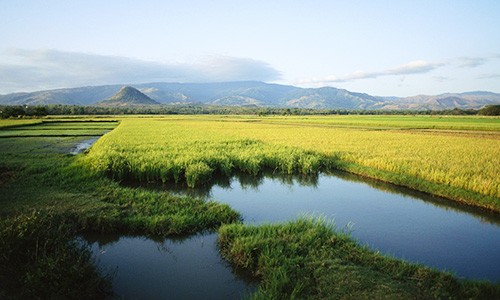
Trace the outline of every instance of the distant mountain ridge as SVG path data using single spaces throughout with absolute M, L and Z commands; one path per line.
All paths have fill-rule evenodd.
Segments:
M 136 84 L 129 85 L 157 103 L 143 104 L 139 105 L 166 104 L 194 104 L 244 106 L 327 109 L 386 110 L 438 110 L 459 108 L 464 109 L 477 109 L 492 104 L 500 104 L 500 94 L 489 92 L 480 91 L 460 93 L 449 93 L 438 95 L 421 95 L 409 97 L 382 97 L 330 87 L 312 88 L 303 88 L 287 85 L 271 84 L 255 81 L 245 81 L 241 82 L 203 83 L 167 83 L 163 82 Z M 89 105 L 103 105 L 114 106 L 126 105 L 121 101 L 114 101 L 103 102 L 119 93 L 123 85 L 104 85 L 50 90 L 27 93 L 16 93 L 4 95 L 0 95 L 0 104 L 19 105 L 43 105 L 50 104 Z

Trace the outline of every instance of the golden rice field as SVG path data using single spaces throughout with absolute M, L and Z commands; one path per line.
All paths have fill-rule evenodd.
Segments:
M 424 117 L 381 119 L 382 126 L 370 126 L 375 117 L 367 118 L 349 115 L 351 126 L 344 126 L 347 118 L 326 117 L 292 118 L 201 116 L 177 116 L 158 118 L 124 118 L 116 129 L 103 137 L 95 144 L 83 161 L 95 171 L 105 172 L 118 179 L 133 179 L 143 181 L 183 181 L 192 186 L 208 181 L 216 173 L 227 175 L 240 171 L 255 174 L 266 168 L 283 173 L 311 173 L 336 168 L 396 183 L 470 204 L 500 211 L 500 119 L 479 117 L 458 119 L 440 117 L 438 121 Z M 419 122 L 424 125 L 418 127 L 408 126 L 408 122 Z

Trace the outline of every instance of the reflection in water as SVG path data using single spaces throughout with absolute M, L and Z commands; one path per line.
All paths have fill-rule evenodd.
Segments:
M 392 184 L 378 180 L 341 171 L 331 171 L 327 174 L 291 175 L 283 175 L 270 172 L 259 173 L 257 176 L 243 173 L 236 174 L 231 178 L 220 176 L 215 177 L 210 183 L 194 188 L 189 188 L 186 184 L 166 183 L 155 183 L 157 182 L 145 183 L 130 181 L 124 182 L 125 185 L 135 187 L 142 187 L 155 190 L 166 191 L 172 194 L 183 195 L 205 199 L 209 199 L 220 200 L 214 194 L 214 190 L 224 189 L 230 192 L 235 185 L 244 190 L 251 190 L 258 191 L 260 186 L 267 180 L 271 180 L 282 185 L 285 188 L 289 189 L 295 186 L 306 187 L 311 187 L 313 191 L 318 189 L 319 178 L 330 177 L 370 187 L 377 190 L 427 203 L 441 208 L 447 210 L 451 210 L 457 212 L 465 212 L 474 216 L 485 222 L 500 225 L 500 216 L 496 213 L 462 204 L 440 197 L 432 195 L 412 189 Z
M 351 235 L 361 243 L 390 255 L 456 273 L 460 277 L 489 280 L 500 283 L 500 215 L 462 206 L 438 197 L 434 197 L 420 192 L 342 172 L 335 172 L 329 175 L 307 176 L 275 176 L 266 173 L 258 177 L 241 174 L 230 178 L 218 178 L 210 185 L 195 189 L 190 189 L 181 185 L 158 185 L 150 184 L 136 188 L 159 189 L 178 194 L 195 196 L 226 203 L 241 214 L 246 224 L 292 221 L 301 215 L 320 215 L 333 219 L 339 228 L 353 224 Z M 212 298 L 216 299 L 239 298 L 255 289 L 256 283 L 227 265 L 221 258 L 217 250 L 215 233 L 178 239 L 153 239 L 137 237 L 111 236 L 101 236 L 97 239 L 86 237 L 92 243 L 93 251 L 104 268 L 116 269 L 114 288 L 117 294 L 130 298 Z
M 446 205 L 450 202 L 422 193 L 374 181 L 343 173 L 338 173 L 342 176 L 330 175 L 320 175 L 314 183 L 304 186 L 297 180 L 285 186 L 282 179 L 265 178 L 257 188 L 249 189 L 233 181 L 230 189 L 214 186 L 211 191 L 211 196 L 218 201 L 229 204 L 232 208 L 240 212 L 246 223 L 255 224 L 270 222 L 282 222 L 293 219 L 302 214 L 322 215 L 335 220 L 336 225 L 341 228 L 353 223 L 351 235 L 361 243 L 387 254 L 441 269 L 455 272 L 458 276 L 463 277 L 500 281 L 500 216 L 469 208 L 465 210 L 459 205 Z
M 113 274 L 113 290 L 118 298 L 123 297 L 129 299 L 238 299 L 250 294 L 257 288 L 257 281 L 241 270 L 235 270 L 222 259 L 217 249 L 215 232 L 187 237 L 166 239 L 159 237 L 139 237 L 112 235 L 85 235 L 84 239 L 91 244 L 94 255 L 104 272 Z
M 229 179 L 219 179 L 212 185 L 197 189 L 191 189 L 181 186 L 164 185 L 158 186 L 148 185 L 148 188 L 162 189 L 176 193 L 193 195 L 226 203 L 241 214 L 246 224 L 256 224 L 270 222 L 282 222 L 294 219 L 301 215 L 320 215 L 333 219 L 340 229 L 352 223 L 352 236 L 363 244 L 390 255 L 445 270 L 449 270 L 462 277 L 500 281 L 500 215 L 460 205 L 450 201 L 413 190 L 342 172 L 335 172 L 328 175 L 323 174 L 311 177 L 297 176 L 275 176 L 268 174 L 259 177 L 239 175 Z

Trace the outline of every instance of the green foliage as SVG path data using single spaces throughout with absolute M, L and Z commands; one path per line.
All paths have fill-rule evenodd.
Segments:
M 181 182 L 191 187 L 202 185 L 217 175 L 227 176 L 240 172 L 254 175 L 267 171 L 284 174 L 312 174 L 333 169 L 339 169 L 379 179 L 456 200 L 460 202 L 493 210 L 500 211 L 499 168 L 500 148 L 498 134 L 500 123 L 497 118 L 466 117 L 431 118 L 427 117 L 319 117 L 275 117 L 271 118 L 243 117 L 184 117 L 145 118 L 129 118 L 122 120 L 119 127 L 99 140 L 82 162 L 82 166 L 118 180 Z
M 482 115 L 491 116 L 499 116 L 500 114 L 500 105 L 489 105 L 479 110 L 478 114 Z
M 377 121 L 370 118 L 340 119 L 314 117 L 310 119 L 255 117 L 194 117 L 180 116 L 154 119 L 124 118 L 116 129 L 102 137 L 86 155 L 72 156 L 67 154 L 71 145 L 84 138 L 74 136 L 2 138 L 0 145 L 0 214 L 3 220 L 0 229 L 0 265 L 7 267 L 0 271 L 0 297 L 37 298 L 64 298 L 82 295 L 98 298 L 107 293 L 105 281 L 90 267 L 88 249 L 73 240 L 76 231 L 87 231 L 171 235 L 191 233 L 223 226 L 220 231 L 220 245 L 225 256 L 236 265 L 249 269 L 262 278 L 262 286 L 254 298 L 499 298 L 498 286 L 460 281 L 449 275 L 383 257 L 358 246 L 342 233 L 333 233 L 331 224 L 322 221 L 302 220 L 284 225 L 253 227 L 238 225 L 222 225 L 238 221 L 238 214 L 226 205 L 139 188 L 125 187 L 102 174 L 109 174 L 116 179 L 133 179 L 143 181 L 181 181 L 193 186 L 202 184 L 218 173 L 227 176 L 240 171 L 253 174 L 269 171 L 287 174 L 312 173 L 333 168 L 339 168 L 408 186 L 417 183 L 417 188 L 437 194 L 459 198 L 465 195 L 474 203 L 493 209 L 497 208 L 498 178 L 498 121 L 494 118 L 428 120 L 410 117 L 412 124 L 400 129 L 398 124 L 407 124 L 401 117 L 385 120 L 383 126 L 372 124 Z M 108 125 L 89 122 L 84 124 L 56 123 L 27 126 L 27 131 L 106 130 Z M 407 129 L 421 121 L 421 128 L 461 129 L 459 131 L 415 131 Z M 3 120 L 0 125 L 12 129 L 12 120 Z M 489 130 L 478 133 L 461 131 L 479 129 Z M 46 281 L 55 282 L 52 286 L 41 288 Z
M 26 116 L 37 117 L 46 116 L 48 113 L 48 108 L 45 106 L 24 106 L 18 105 L 20 106 L 0 106 L 0 117 L 2 118 L 21 117 Z
M 193 130 L 180 124 L 171 124 L 157 120 L 126 120 L 122 121 L 120 127 L 97 142 L 90 153 L 83 160 L 83 164 L 100 173 L 108 173 L 114 178 L 120 180 L 132 179 L 145 182 L 154 181 L 165 181 L 185 182 L 188 186 L 193 187 L 204 183 L 211 179 L 213 174 L 221 174 L 227 176 L 236 172 L 242 172 L 255 175 L 266 169 L 285 174 L 304 173 L 304 174 L 315 173 L 325 166 L 325 159 L 321 156 L 312 152 L 283 146 L 274 146 L 257 141 L 228 135 L 212 130 L 208 127 L 201 130 Z
M 109 295 L 109 284 L 96 270 L 87 245 L 75 241 L 75 234 L 82 231 L 99 232 L 132 233 L 146 235 L 182 235 L 217 228 L 222 224 L 238 221 L 239 215 L 227 205 L 187 197 L 173 196 L 165 192 L 125 187 L 105 177 L 88 173 L 86 168 L 82 168 L 76 157 L 68 154 L 71 146 L 85 138 L 73 136 L 63 137 L 38 137 L 2 138 L 0 145 L 0 223 L 0 298 L 38 299 L 63 299 L 100 299 Z M 49 131 L 57 127 L 74 129 L 75 123 L 53 123 L 33 126 L 32 131 Z M 98 125 L 92 122 L 78 124 L 82 129 Z
M 262 280 L 258 290 L 251 298 L 258 299 L 411 299 L 495 299 L 500 297 L 500 286 L 491 284 L 466 281 L 460 281 L 451 275 L 421 266 L 385 257 L 358 245 L 345 234 L 334 230 L 333 224 L 321 219 L 301 219 L 290 223 L 277 225 L 247 226 L 239 224 L 226 225 L 220 228 L 218 242 L 223 256 L 236 266 L 249 270 Z
M 15 216 L 2 221 L 0 227 L 0 282 L 6 297 L 10 297 L 22 299 L 54 299 L 58 298 L 75 299 L 103 299 L 111 295 L 111 285 L 108 279 L 100 274 L 91 257 L 89 246 L 74 239 L 76 226 L 71 221 L 71 217 L 58 215 L 51 212 L 33 211 L 29 213 Z
M 320 115 L 429 115 L 474 115 L 479 114 L 478 110 L 470 109 L 421 110 L 417 111 L 413 110 L 367 110 L 345 109 L 320 109 L 298 108 L 259 107 L 237 106 L 204 105 L 190 104 L 174 104 L 127 106 L 116 106 L 112 107 L 94 106 L 87 106 L 56 104 L 50 104 L 45 106 L 35 106 L 38 114 L 26 111 L 24 106 L 5 106 L 0 105 L 0 111 L 8 110 L 2 118 L 25 116 L 64 115 L 80 116 L 85 115 L 245 115 L 268 116 L 291 116 Z

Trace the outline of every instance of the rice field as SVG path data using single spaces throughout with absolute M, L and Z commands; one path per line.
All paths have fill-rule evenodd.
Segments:
M 178 116 L 161 117 L 120 117 L 120 123 L 81 122 L 68 119 L 64 124 L 47 120 L 1 120 L 0 134 L 14 134 L 0 139 L 0 247 L 4 253 L 0 271 L 0 282 L 8 282 L 8 290 L 0 283 L 0 297 L 31 298 L 41 295 L 90 295 L 94 292 L 109 293 L 109 288 L 106 276 L 92 266 L 87 249 L 72 243 L 75 232 L 92 232 L 171 236 L 220 228 L 219 247 L 228 261 L 251 272 L 260 278 L 260 288 L 253 298 L 310 297 L 327 298 L 342 288 L 340 295 L 354 295 L 367 298 L 391 295 L 395 298 L 409 297 L 498 298 L 498 285 L 458 279 L 449 275 L 384 257 L 352 242 L 343 233 L 333 231 L 327 223 L 305 220 L 256 228 L 238 224 L 239 214 L 227 205 L 197 198 L 172 195 L 168 192 L 121 185 L 114 180 L 170 181 L 196 186 L 208 183 L 216 176 L 226 176 L 240 172 L 256 174 L 266 171 L 289 174 L 305 174 L 340 169 L 411 187 L 500 212 L 498 188 L 500 132 L 497 118 L 463 118 L 460 127 L 454 127 L 452 118 L 439 129 L 425 117 L 421 128 L 406 124 L 404 116 L 381 126 L 368 124 L 370 118 L 351 116 L 351 120 L 333 117 Z M 87 153 L 74 156 L 68 153 L 74 142 L 86 139 L 80 135 L 93 130 L 104 134 Z M 60 284 L 47 286 L 49 279 Z M 105 133 L 118 124 L 115 130 Z
M 459 130 L 496 131 L 500 131 L 500 123 L 498 118 L 471 116 L 422 116 L 374 115 L 361 115 L 357 116 L 349 115 L 344 115 L 340 116 L 297 116 L 273 117 L 261 121 L 276 123 L 288 123 L 306 125 L 322 125 L 344 127 L 388 128 L 420 129 Z
M 29 125 L 38 124 L 42 123 L 42 120 L 38 119 L 0 119 L 0 129 L 5 128 L 22 126 L 23 125 Z
M 101 135 L 117 126 L 117 121 L 55 121 L 23 122 L 24 120 L 16 122 L 5 122 L 11 120 L 2 120 L 0 133 L 0 138 L 21 137 L 53 137 L 76 136 L 96 136 Z
M 131 118 L 123 119 L 116 129 L 99 140 L 83 160 L 93 171 L 105 173 L 119 180 L 158 181 L 164 182 L 168 181 L 183 182 L 192 187 L 208 182 L 215 175 L 228 175 L 238 172 L 256 174 L 264 170 L 288 174 L 297 173 L 313 173 L 335 169 L 341 169 L 406 186 L 466 203 L 500 211 L 500 128 L 500 118 L 469 117 L 465 118 L 441 117 L 436 121 L 428 117 L 411 117 L 409 122 L 426 124 L 417 129 L 397 124 L 405 124 L 406 117 L 380 117 L 380 124 L 387 124 L 387 119 L 392 120 L 392 125 L 366 127 L 377 118 L 352 116 L 340 118 L 345 122 L 350 118 L 350 122 L 363 125 L 351 127 L 336 126 L 337 117 L 290 118 L 202 116 L 137 119 Z M 435 129 L 437 122 L 443 129 Z

